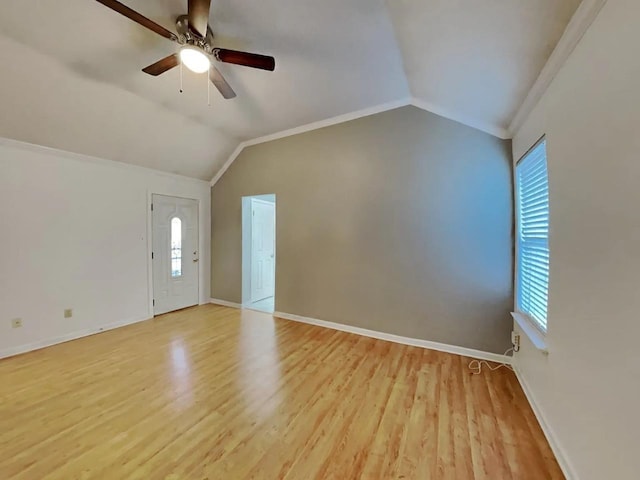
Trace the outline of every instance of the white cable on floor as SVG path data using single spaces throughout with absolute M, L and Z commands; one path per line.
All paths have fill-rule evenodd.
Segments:
M 481 373 L 483 363 L 491 372 L 503 367 L 507 368 L 513 371 L 513 368 L 509 365 L 505 363 L 501 363 L 494 367 L 488 361 L 482 360 L 477 360 L 475 359 L 470 362 L 468 366 L 472 373 L 472 374 L 477 375 Z M 513 346 L 507 350 L 504 354 L 506 356 L 514 351 Z

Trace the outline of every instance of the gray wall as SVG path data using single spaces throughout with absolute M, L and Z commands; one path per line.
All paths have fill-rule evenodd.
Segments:
M 276 310 L 406 336 L 500 353 L 510 345 L 512 290 L 512 204 L 510 143 L 419 109 L 408 106 L 361 119 L 246 148 L 212 189 L 212 297 L 241 303 L 241 196 L 272 193 L 277 195 L 276 232 Z

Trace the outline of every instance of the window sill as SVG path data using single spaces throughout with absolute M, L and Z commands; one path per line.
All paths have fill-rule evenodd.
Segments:
M 545 336 L 531 323 L 527 316 L 517 312 L 511 312 L 512 317 L 532 343 L 539 351 L 546 355 L 549 353 Z

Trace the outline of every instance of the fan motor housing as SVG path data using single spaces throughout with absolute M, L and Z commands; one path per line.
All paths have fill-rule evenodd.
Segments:
M 176 29 L 178 33 L 178 39 L 180 44 L 185 45 L 191 45 L 199 48 L 210 54 L 213 52 L 213 40 L 214 36 L 211 28 L 207 25 L 207 34 L 205 38 L 200 37 L 199 35 L 195 33 L 189 28 L 188 17 L 187 15 L 182 15 L 176 18 Z

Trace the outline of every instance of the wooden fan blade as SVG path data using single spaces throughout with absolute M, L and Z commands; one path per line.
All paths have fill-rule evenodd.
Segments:
M 123 4 L 115 0 L 97 0 L 98 2 L 119 13 L 162 36 L 173 41 L 178 41 L 177 36 L 173 33 L 160 25 L 147 18 Z
M 236 94 L 231 87 L 226 81 L 222 75 L 215 67 L 216 66 L 210 65 L 210 72 L 209 76 L 211 81 L 225 99 L 230 99 L 236 97 Z
M 179 58 L 178 54 L 172 54 L 144 68 L 142 71 L 153 76 L 157 76 L 179 65 Z
M 275 70 L 275 61 L 274 57 L 238 51 L 219 48 L 215 48 L 213 52 L 215 56 L 219 61 L 266 70 L 271 71 Z
M 188 19 L 189 27 L 197 33 L 204 39 L 207 34 L 207 27 L 209 19 L 210 4 L 212 0 L 188 0 Z

